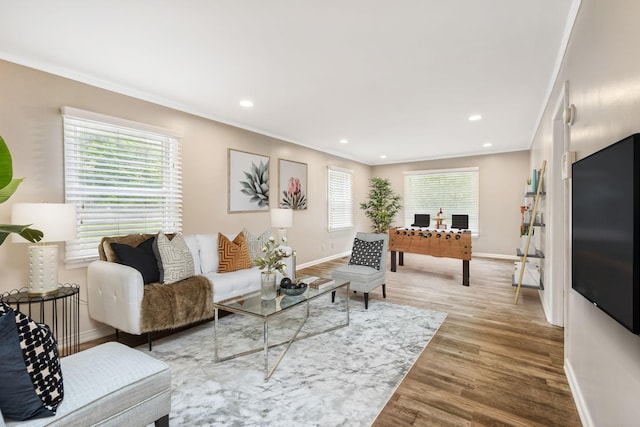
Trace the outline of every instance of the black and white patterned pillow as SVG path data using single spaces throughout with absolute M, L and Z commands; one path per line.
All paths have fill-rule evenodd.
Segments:
M 5 375 L 9 377 L 0 379 L 4 386 L 0 388 L 0 403 L 4 416 L 14 419 L 21 420 L 51 416 L 55 415 L 57 408 L 64 396 L 63 381 L 57 345 L 56 341 L 47 325 L 36 323 L 27 316 L 0 302 L 0 338 L 2 350 L 0 377 Z
M 359 265 L 368 266 L 380 270 L 381 256 L 384 240 L 367 241 L 359 239 L 355 237 L 349 264 L 354 265 Z

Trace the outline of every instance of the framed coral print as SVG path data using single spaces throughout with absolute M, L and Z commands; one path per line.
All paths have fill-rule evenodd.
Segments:
M 269 211 L 269 157 L 251 153 L 229 149 L 228 152 L 228 212 L 235 212 L 263 211 Z
M 300 210 L 307 209 L 307 164 L 288 160 L 279 159 L 279 185 L 278 202 L 280 208 L 286 208 L 296 210 Z

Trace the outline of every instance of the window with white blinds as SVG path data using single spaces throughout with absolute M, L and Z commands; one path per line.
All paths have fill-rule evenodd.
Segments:
M 102 237 L 136 233 L 179 232 L 182 228 L 182 185 L 181 162 L 178 135 L 172 131 L 67 107 L 63 108 L 65 175 L 65 198 L 67 203 L 74 203 L 77 207 L 77 240 L 66 242 L 66 263 L 71 264 L 83 264 L 98 257 L 97 247 Z
M 353 205 L 352 182 L 352 171 L 335 167 L 328 167 L 328 229 L 331 231 L 353 227 Z
M 451 227 L 451 214 L 458 214 L 469 215 L 469 228 L 475 237 L 479 234 L 479 185 L 478 181 L 479 172 L 477 167 L 465 168 L 439 170 L 417 171 L 404 171 L 404 223 L 408 225 L 413 223 L 415 214 L 431 214 L 431 225 L 434 226 L 434 219 L 437 212 L 442 208 L 446 224 Z

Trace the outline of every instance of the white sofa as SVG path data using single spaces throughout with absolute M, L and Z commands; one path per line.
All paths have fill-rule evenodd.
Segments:
M 89 265 L 87 274 L 89 315 L 93 319 L 111 326 L 120 331 L 138 335 L 168 328 L 166 324 L 160 326 L 145 324 L 142 311 L 145 292 L 149 293 L 154 286 L 163 291 L 168 286 L 173 290 L 180 289 L 188 279 L 169 285 L 144 285 L 141 272 L 131 267 L 106 260 L 101 250 L 101 260 L 95 261 Z M 225 300 L 255 291 L 260 290 L 260 270 L 256 267 L 218 274 L 218 233 L 186 235 L 184 237 L 193 257 L 195 274 L 205 277 L 213 288 L 211 303 Z M 209 303 L 204 310 L 201 306 L 196 309 L 205 311 L 200 317 L 178 320 L 169 328 L 184 326 L 184 324 L 212 317 L 213 311 Z M 285 258 L 287 275 L 292 277 L 295 273 L 295 261 L 293 257 Z M 235 234 L 224 234 L 231 239 L 235 238 Z M 277 280 L 281 280 L 280 275 Z

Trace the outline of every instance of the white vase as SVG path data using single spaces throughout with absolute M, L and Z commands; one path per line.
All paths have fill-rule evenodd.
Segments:
M 261 300 L 272 300 L 276 298 L 276 272 L 275 271 L 271 272 L 261 272 Z

